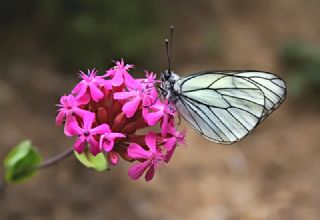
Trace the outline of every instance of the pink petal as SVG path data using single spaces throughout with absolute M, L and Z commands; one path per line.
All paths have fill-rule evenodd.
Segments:
M 164 145 L 169 152 L 171 149 L 172 151 L 173 147 L 175 147 L 177 143 L 177 139 L 175 137 L 171 137 L 171 138 L 166 139 L 166 141 Z
M 60 103 L 62 107 L 64 105 L 66 101 L 67 95 L 64 95 L 60 97 Z
M 159 98 L 159 96 L 157 91 L 154 86 L 151 90 L 150 95 L 154 101 L 155 100 Z
M 124 134 L 120 133 L 109 133 L 108 136 L 109 139 L 123 138 L 126 137 Z
M 171 135 L 175 135 L 177 131 L 175 127 L 174 119 L 173 119 L 169 121 L 168 128 L 168 133 L 173 134 Z
M 70 119 L 67 120 L 65 126 L 65 132 L 67 136 L 76 135 L 80 135 L 84 132 L 83 131 L 79 126 L 77 120 L 76 121 L 75 117 L 71 116 Z
M 78 153 L 80 154 L 83 153 L 83 152 L 85 148 L 85 139 L 86 141 L 85 137 L 81 136 L 76 140 L 76 142 L 74 144 L 74 150 Z
M 109 139 L 105 139 L 102 144 L 103 149 L 107 152 L 109 152 L 113 149 L 114 145 L 114 141 Z
M 139 145 L 134 143 L 131 143 L 128 148 L 127 151 L 129 157 L 133 159 L 147 159 L 151 157 L 152 155 L 153 154 L 149 152 L 144 149 Z
M 176 111 L 173 103 L 168 103 L 168 101 L 166 101 L 165 106 L 165 110 L 164 111 L 169 115 L 174 116 L 175 112 Z
M 96 102 L 100 101 L 104 96 L 104 93 L 99 89 L 98 88 L 96 85 L 91 84 L 89 87 L 90 88 L 90 92 L 92 99 Z
M 103 134 L 104 133 L 108 132 L 108 126 L 105 124 L 101 124 L 103 125 L 100 125 L 90 130 L 91 135 Z
M 173 150 L 168 151 L 166 155 L 165 154 L 164 162 L 168 163 L 171 159 L 175 151 L 176 147 L 175 147 L 173 148 L 171 149 Z
M 136 80 L 127 72 L 126 72 L 122 75 L 124 75 L 124 79 L 126 84 L 129 88 L 142 88 L 142 85 Z
M 160 101 L 157 101 L 153 106 L 152 104 L 151 108 L 158 111 L 164 112 L 165 104 L 163 103 L 159 100 Z
M 84 118 L 85 115 L 89 113 L 91 113 L 87 111 L 80 108 L 75 108 L 74 111 L 74 113 L 81 117 L 82 118 Z
M 120 133 L 107 133 L 106 135 L 102 135 L 100 139 L 100 147 L 104 147 L 103 148 L 106 152 L 110 152 L 113 149 L 114 145 L 114 140 L 117 138 L 123 138 L 126 136 Z
M 142 115 L 146 123 L 147 123 L 147 118 L 146 120 L 148 113 L 149 115 L 149 111 L 147 107 L 143 107 L 142 110 Z
M 156 147 L 156 137 L 157 137 L 155 133 L 153 132 L 149 132 L 145 137 L 145 141 L 147 146 L 148 146 L 151 151 L 151 152 L 155 153 L 157 152 Z
M 151 97 L 145 96 L 144 95 L 142 102 L 142 103 L 144 107 L 148 107 L 152 104 L 152 100 Z
M 129 92 L 118 92 L 114 93 L 114 99 L 119 100 L 124 100 L 129 98 L 134 97 L 138 95 L 136 91 L 133 91 Z
M 112 151 L 108 153 L 108 161 L 113 165 L 117 165 L 119 161 L 119 159 L 120 159 L 118 154 L 116 152 Z
M 150 91 L 147 91 L 147 94 L 144 94 L 143 97 L 143 106 L 147 107 L 151 107 L 154 103 L 155 105 L 156 100 L 159 98 L 157 93 L 155 97 Z
M 147 172 L 146 171 L 145 179 L 146 181 L 150 181 L 154 176 L 155 172 L 155 168 L 154 165 L 151 165 Z
M 74 132 L 76 131 L 70 127 L 70 126 L 70 122 L 74 119 L 73 118 L 72 116 L 67 116 L 64 128 L 64 134 L 69 137 L 73 136 L 75 134 Z M 80 127 L 80 130 L 77 132 L 76 133 L 80 132 L 81 134 L 82 132 Z M 72 126 L 78 126 L 76 125 L 71 125 Z
M 61 126 L 62 123 L 64 119 L 65 115 L 65 111 L 63 110 L 59 111 L 59 112 L 56 118 L 56 124 L 57 126 Z
M 84 89 L 82 88 L 86 86 L 84 84 L 86 83 L 82 81 L 80 82 L 76 85 L 72 91 L 72 94 L 77 94 L 81 91 L 80 90 Z
M 144 172 L 148 167 L 150 162 L 146 161 L 142 163 L 138 163 L 130 167 L 128 171 L 128 175 L 133 179 L 136 180 L 140 178 Z
M 161 126 L 161 133 L 164 138 L 167 134 L 168 132 L 169 123 L 168 120 L 169 122 L 169 117 L 172 117 L 167 114 L 165 114 L 163 118 L 163 120 Z
M 183 145 L 181 144 L 185 144 L 185 138 L 186 132 L 184 131 L 178 132 L 178 135 L 176 136 L 177 138 L 177 143 Z
M 107 90 L 111 90 L 112 88 L 112 84 L 110 80 L 104 80 L 103 85 L 106 91 Z
M 80 105 L 84 105 L 89 103 L 90 99 L 91 99 L 89 94 L 86 93 L 76 99 L 78 107 Z
M 116 70 L 113 71 L 115 71 L 114 75 L 112 79 L 112 85 L 116 87 L 122 85 L 124 81 L 122 74 L 122 73 Z
M 111 131 L 110 126 L 107 124 L 106 123 L 107 129 L 106 133 L 110 133 Z
M 99 153 L 101 152 L 99 146 L 98 142 L 91 136 L 89 136 L 88 139 L 89 139 L 88 141 L 90 146 L 89 147 L 90 152 L 95 156 Z
M 82 82 L 78 84 L 81 84 L 80 90 L 78 93 L 74 93 L 72 94 L 76 95 L 76 99 L 80 99 L 86 94 L 88 86 L 87 88 L 87 86 L 84 82 Z
M 159 111 L 155 112 L 149 113 L 146 113 L 144 118 L 145 118 L 149 126 L 154 126 L 163 116 L 163 112 Z
M 109 69 L 109 71 L 108 69 L 102 77 L 110 77 L 114 75 L 114 69 Z
M 93 122 L 94 122 L 95 118 L 95 114 L 91 112 L 88 112 L 84 115 L 83 120 L 83 128 L 86 130 L 91 130 Z
M 132 100 L 124 104 L 124 107 L 123 105 L 122 110 L 125 114 L 127 118 L 129 118 L 133 117 L 137 110 L 139 106 L 141 99 L 138 97 L 137 97 Z

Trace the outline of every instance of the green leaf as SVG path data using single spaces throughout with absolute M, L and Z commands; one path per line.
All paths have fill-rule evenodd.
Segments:
M 89 168 L 92 168 L 98 171 L 103 171 L 107 169 L 107 162 L 105 157 L 103 153 L 100 153 L 95 156 L 93 156 L 89 151 L 81 154 L 79 154 L 76 152 L 74 152 L 76 157 L 78 160 L 80 162 L 85 166 Z
M 26 179 L 29 178 L 34 175 L 36 170 L 35 171 L 34 167 L 41 163 L 42 160 L 41 157 L 37 151 L 29 140 L 25 140 L 19 144 L 10 151 L 6 157 L 4 161 L 5 174 L 5 178 L 7 182 L 18 182 Z

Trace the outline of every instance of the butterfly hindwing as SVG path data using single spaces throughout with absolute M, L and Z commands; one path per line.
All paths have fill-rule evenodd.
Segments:
M 269 115 L 276 109 L 277 109 L 284 100 L 286 96 L 286 85 L 284 80 L 283 80 L 279 77 L 271 73 L 262 72 L 256 71 L 249 71 L 251 72 L 245 71 L 247 72 L 241 72 L 234 74 L 241 77 L 245 77 L 247 80 L 251 80 L 253 82 L 261 89 L 265 96 L 266 101 L 265 102 L 265 111 L 263 115 L 260 120 L 261 121 L 263 120 Z

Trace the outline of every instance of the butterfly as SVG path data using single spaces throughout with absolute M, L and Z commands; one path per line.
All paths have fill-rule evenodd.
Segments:
M 161 83 L 160 87 L 162 95 L 171 103 L 173 103 L 177 111 L 185 120 L 191 124 L 194 129 L 204 137 L 211 141 L 222 144 L 231 144 L 240 140 L 249 134 L 268 116 L 284 102 L 286 95 L 286 85 L 285 81 L 275 74 L 267 72 L 252 70 L 239 70 L 205 71 L 181 77 L 170 70 L 171 40 L 170 43 L 170 54 L 168 47 L 168 41 L 166 38 L 166 45 L 169 69 L 161 73 Z M 171 27 L 171 38 L 172 40 L 173 27 Z

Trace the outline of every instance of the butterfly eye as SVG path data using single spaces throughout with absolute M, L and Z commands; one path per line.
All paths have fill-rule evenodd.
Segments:
M 172 74 L 167 71 L 169 70 L 165 70 L 162 74 L 163 79 L 166 81 L 170 79 L 171 75 Z

